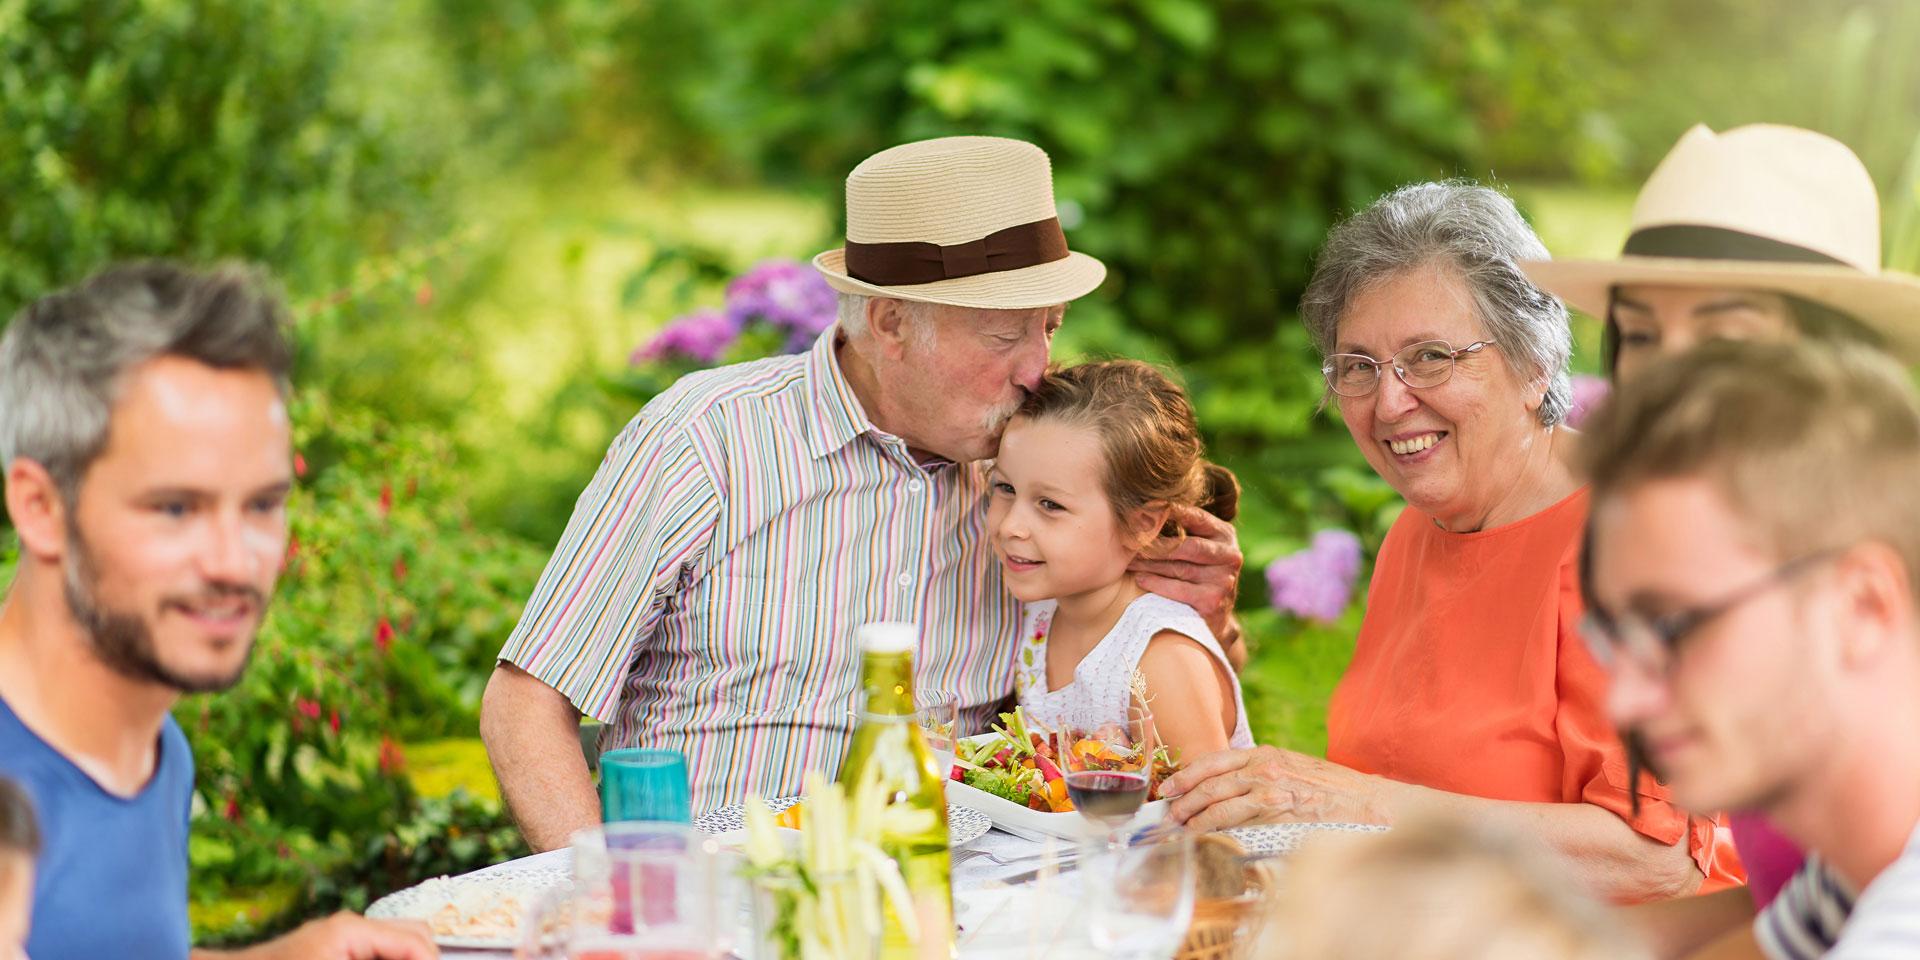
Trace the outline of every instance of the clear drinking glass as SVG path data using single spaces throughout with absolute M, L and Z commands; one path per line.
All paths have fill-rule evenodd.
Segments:
M 915 720 L 921 729 L 939 767 L 939 775 L 944 779 L 950 777 L 956 761 L 959 734 L 957 697 L 939 693 L 926 693 L 917 697 Z
M 619 823 L 582 831 L 573 837 L 574 877 L 571 885 L 546 896 L 527 920 L 521 955 L 549 960 L 708 960 L 723 956 L 733 940 L 722 921 L 715 857 L 706 837 L 693 829 L 666 823 Z
M 684 824 L 692 823 L 687 757 L 675 749 L 621 748 L 605 752 L 600 759 L 600 790 L 604 822 L 651 821 Z
M 1186 938 L 1193 915 L 1195 893 L 1194 839 L 1186 830 L 1153 831 L 1131 843 L 1092 845 L 1082 854 L 1081 869 L 1084 902 L 1077 908 L 1085 914 L 1089 939 L 1100 952 L 1121 960 L 1164 960 L 1174 955 Z

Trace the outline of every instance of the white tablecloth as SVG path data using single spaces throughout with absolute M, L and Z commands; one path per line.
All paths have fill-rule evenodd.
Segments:
M 1071 857 L 1070 845 L 1062 841 L 1056 851 L 996 829 L 954 851 L 953 883 L 960 958 L 1060 958 L 1064 960 L 1095 954 L 1077 930 L 1067 930 L 1074 909 L 1076 881 L 1070 863 L 1024 878 L 1047 862 L 1050 851 Z M 507 876 L 551 865 L 566 866 L 572 854 L 564 848 L 476 870 L 468 876 Z M 443 948 L 443 956 L 463 960 L 511 960 L 513 951 Z M 1004 879 L 1018 879 L 1018 885 L 1008 885 Z

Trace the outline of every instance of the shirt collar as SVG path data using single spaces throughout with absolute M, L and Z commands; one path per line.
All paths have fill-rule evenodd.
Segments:
M 816 460 L 836 452 L 862 434 L 875 429 L 839 365 L 836 347 L 844 339 L 839 326 L 835 325 L 819 336 L 810 351 L 805 369 L 814 413 L 809 424 L 811 434 L 809 451 Z

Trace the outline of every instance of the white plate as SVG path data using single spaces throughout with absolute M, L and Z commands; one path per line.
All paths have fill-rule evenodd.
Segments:
M 958 785 L 948 782 L 949 847 L 958 847 L 977 839 L 992 829 L 994 822 L 979 812 L 958 803 L 951 788 Z M 696 819 L 693 824 L 698 829 L 715 836 L 725 836 L 745 829 L 742 804 L 730 804 L 716 809 Z M 771 811 L 777 813 L 799 802 L 801 798 L 796 796 L 770 799 L 765 802 Z
M 451 895 L 458 895 L 470 905 L 476 902 L 484 903 L 489 899 L 511 899 L 517 908 L 512 910 L 515 931 L 511 936 L 489 937 L 434 935 L 435 944 L 447 947 L 514 949 L 520 945 L 518 927 L 543 894 L 571 881 L 570 867 L 550 865 L 504 874 L 438 878 L 389 894 L 370 905 L 365 914 L 368 918 L 410 920 L 427 923 L 450 902 Z
M 1387 827 L 1379 825 L 1332 822 L 1301 822 L 1268 824 L 1231 828 L 1223 831 L 1240 843 L 1248 854 L 1267 856 L 1292 853 L 1303 842 L 1316 834 L 1330 832 L 1376 833 L 1385 831 Z
M 1072 840 L 1104 836 L 1104 828 L 1093 824 L 1076 812 L 1058 813 L 1036 811 L 958 781 L 950 780 L 947 785 L 949 802 L 975 810 L 989 818 L 996 827 L 1025 839 L 1040 842 L 1049 837 Z M 1136 829 L 1163 820 L 1170 802 L 1159 800 L 1143 805 L 1126 827 Z M 990 733 L 965 738 L 976 743 L 996 739 L 999 735 Z

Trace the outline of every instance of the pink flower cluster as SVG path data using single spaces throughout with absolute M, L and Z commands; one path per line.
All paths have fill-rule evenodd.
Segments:
M 1350 604 L 1362 560 L 1362 546 L 1359 538 L 1348 530 L 1329 529 L 1317 533 L 1307 548 L 1276 560 L 1265 569 L 1272 603 L 1278 609 L 1303 618 L 1324 622 L 1336 620 Z
M 1607 379 L 1585 374 L 1571 377 L 1572 397 L 1572 406 L 1565 419 L 1567 426 L 1577 429 L 1593 411 L 1603 404 L 1611 393 L 1611 384 Z
M 724 308 L 701 310 L 676 319 L 633 353 L 630 362 L 635 365 L 665 359 L 684 359 L 706 364 L 717 363 L 752 323 L 764 323 L 785 336 L 783 349 L 790 353 L 805 349 L 836 320 L 837 299 L 821 275 L 807 264 L 791 260 L 766 260 L 728 284 Z

